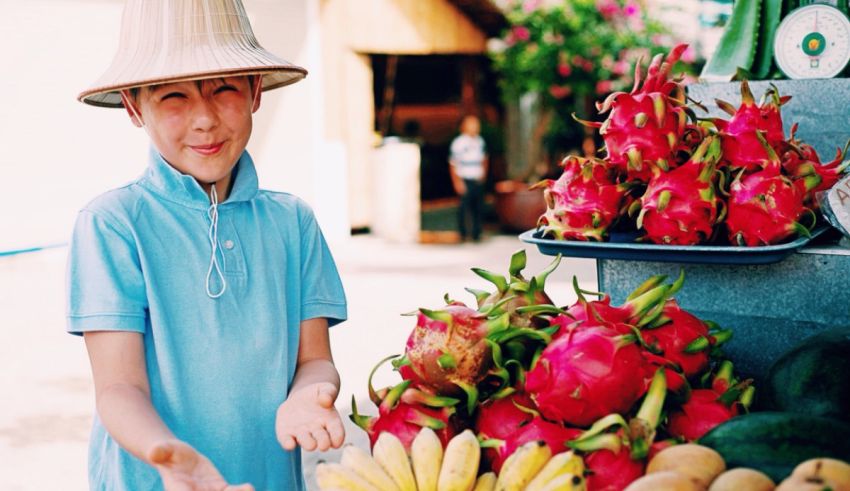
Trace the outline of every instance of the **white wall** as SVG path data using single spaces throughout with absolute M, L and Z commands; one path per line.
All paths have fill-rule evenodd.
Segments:
M 143 131 L 132 127 L 122 110 L 94 108 L 78 103 L 74 96 L 94 81 L 109 64 L 117 44 L 123 0 L 0 0 L 0 119 L 0 251 L 63 242 L 68 239 L 77 210 L 97 194 L 127 182 L 141 173 L 146 165 L 147 139 Z M 258 38 L 266 48 L 311 71 L 305 82 L 264 94 L 263 105 L 255 120 L 255 133 L 248 147 L 256 161 L 262 187 L 294 192 L 312 204 L 326 233 L 333 239 L 348 236 L 345 188 L 345 155 L 322 141 L 321 59 L 318 32 L 318 0 L 243 0 Z

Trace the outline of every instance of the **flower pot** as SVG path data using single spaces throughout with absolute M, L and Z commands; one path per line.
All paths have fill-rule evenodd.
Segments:
M 529 185 L 523 182 L 515 181 L 500 181 L 495 184 L 495 210 L 501 226 L 504 230 L 512 232 L 521 232 L 535 227 L 539 218 L 546 210 L 542 189 L 529 190 Z

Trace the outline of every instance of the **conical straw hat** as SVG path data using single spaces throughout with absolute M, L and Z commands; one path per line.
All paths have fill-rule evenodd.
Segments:
M 262 48 L 256 40 L 240 0 L 127 0 L 123 15 L 119 47 L 111 65 L 94 85 L 80 94 L 78 100 L 92 105 L 106 107 L 122 107 L 119 91 L 148 85 L 226 76 L 263 74 L 263 91 L 295 83 L 306 76 L 307 71 L 276 56 Z

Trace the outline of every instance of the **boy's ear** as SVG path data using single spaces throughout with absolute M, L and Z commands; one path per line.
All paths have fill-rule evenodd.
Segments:
M 254 78 L 252 86 L 253 90 L 253 94 L 252 113 L 255 113 L 259 109 L 261 101 L 262 87 L 262 75 L 257 75 L 259 76 L 254 76 Z
M 130 96 L 129 92 L 125 90 L 120 91 L 122 102 L 126 111 L 132 122 L 135 126 L 140 128 L 143 127 L 143 123 L 140 119 L 140 112 Z

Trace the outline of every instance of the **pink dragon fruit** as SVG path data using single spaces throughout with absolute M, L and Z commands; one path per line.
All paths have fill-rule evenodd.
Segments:
M 722 202 L 715 191 L 715 165 L 720 157 L 720 142 L 715 138 L 706 138 L 686 163 L 675 169 L 665 172 L 659 172 L 650 180 L 645 193 L 640 201 L 641 211 L 637 220 L 637 226 L 646 230 L 646 238 L 652 242 L 660 244 L 695 245 L 705 241 L 712 236 L 715 224 L 722 219 L 722 213 L 718 213 L 718 209 Z
M 438 312 L 421 308 L 417 315 L 417 324 L 408 339 L 404 361 L 396 364 L 403 378 L 411 381 L 420 387 L 426 387 L 441 395 L 455 395 L 466 393 L 470 414 L 478 396 L 477 384 L 486 376 L 493 365 L 492 350 L 487 337 L 510 329 L 507 313 L 488 319 L 486 314 L 468 307 L 460 302 L 452 302 Z
M 541 305 L 552 305 L 554 301 L 545 293 L 545 283 L 547 278 L 557 267 L 560 262 L 560 256 L 556 257 L 550 265 L 543 271 L 529 280 L 523 277 L 522 272 L 526 265 L 527 259 L 525 250 L 520 250 L 512 255 L 509 268 L 509 277 L 505 277 L 480 268 L 472 268 L 474 273 L 492 283 L 496 288 L 495 292 L 466 288 L 469 292 L 475 295 L 479 309 L 500 304 L 502 310 L 509 313 L 510 325 L 518 327 L 545 327 L 549 323 L 544 319 L 531 312 L 521 310 L 525 307 Z
M 543 187 L 547 210 L 539 219 L 538 226 L 544 236 L 561 240 L 598 241 L 604 240 L 608 230 L 622 213 L 626 203 L 628 185 L 616 183 L 613 170 L 606 162 L 597 159 L 568 156 L 562 163 L 563 173 L 558 180 L 543 180 L 531 188 Z
M 769 159 L 762 162 L 763 169 L 746 175 L 740 173 L 730 186 L 730 196 L 728 202 L 728 215 L 726 220 L 730 242 L 748 246 L 769 245 L 779 243 L 795 233 L 808 235 L 810 231 L 798 221 L 804 213 L 804 191 L 787 177 L 781 174 L 781 165 L 776 153 L 767 143 L 760 133 L 757 138 Z
M 765 94 L 760 104 L 756 105 L 754 97 L 747 81 L 743 80 L 741 84 L 741 106 L 736 109 L 730 104 L 720 100 L 715 101 L 719 107 L 732 116 L 729 121 L 718 118 L 713 121 L 721 134 L 723 159 L 734 170 L 742 169 L 746 172 L 757 171 L 765 160 L 769 159 L 769 154 L 760 142 L 760 135 L 764 135 L 769 147 L 782 150 L 786 145 L 780 107 L 788 101 L 791 97 L 780 97 L 776 88 L 772 86 Z
M 652 311 L 669 296 L 679 289 L 682 279 L 673 285 L 663 285 L 667 277 L 662 275 L 657 275 L 648 279 L 630 294 L 622 306 L 612 306 L 610 296 L 604 295 L 600 300 L 588 301 L 584 295 L 596 293 L 582 290 L 578 284 L 577 278 L 573 276 L 573 287 L 578 298 L 577 302 L 568 309 L 565 316 L 556 317 L 553 322 L 564 327 L 571 325 L 576 321 L 583 321 L 579 327 L 603 326 L 611 328 L 622 334 L 628 334 L 633 332 L 633 326 L 639 326 L 652 319 L 647 318 L 648 313 Z M 567 331 L 562 328 L 559 333 Z
M 352 413 L 349 419 L 366 431 L 373 447 L 381 432 L 389 432 L 397 436 L 408 450 L 413 440 L 424 426 L 434 430 L 445 447 L 450 439 L 462 429 L 454 417 L 457 399 L 437 396 L 432 393 L 410 387 L 411 381 L 404 381 L 393 387 L 377 391 L 373 388 L 372 380 L 378 366 L 394 357 L 390 357 L 380 362 L 369 375 L 368 386 L 370 398 L 378 408 L 378 417 L 370 417 L 359 414 L 354 396 L 352 396 Z
M 506 396 L 487 400 L 479 406 L 474 425 L 477 433 L 481 439 L 505 439 L 511 436 L 517 428 L 531 421 L 535 416 L 534 412 L 535 406 L 529 395 L 522 392 L 514 392 Z
M 666 170 L 673 166 L 687 127 L 688 115 L 683 87 L 680 82 L 669 78 L 670 72 L 688 46 L 683 44 L 673 48 L 666 58 L 659 54 L 650 63 L 646 80 L 642 80 L 641 62 L 636 65 L 634 87 L 630 93 L 618 92 L 612 94 L 603 102 L 596 105 L 601 115 L 610 112 L 604 123 L 578 121 L 588 126 L 599 128 L 607 150 L 607 157 L 629 181 L 648 182 L 656 172 Z
M 817 193 L 828 190 L 839 181 L 850 165 L 850 160 L 845 160 L 850 142 L 842 149 L 837 149 L 835 158 L 831 162 L 823 164 L 813 147 L 795 139 L 796 125 L 792 126 L 789 148 L 782 156 L 782 167 L 785 172 L 798 186 L 805 195 L 804 204 L 812 209 L 818 209 L 819 205 L 815 197 Z
M 524 444 L 533 441 L 543 441 L 549 446 L 553 454 L 561 453 L 569 449 L 567 442 L 576 438 L 581 434 L 581 430 L 564 426 L 560 424 L 547 421 L 539 416 L 532 416 L 530 420 L 523 423 L 518 427 L 511 427 L 509 432 L 501 438 L 490 438 L 482 442 L 483 453 L 485 460 L 494 472 L 499 473 L 504 462 L 518 448 Z
M 644 474 L 647 455 L 654 441 L 656 430 L 660 422 L 661 413 L 667 391 L 665 379 L 664 369 L 659 369 L 652 378 L 649 390 L 636 416 L 627 423 L 621 414 L 611 414 L 595 422 L 592 427 L 567 444 L 572 448 L 586 452 L 584 460 L 589 472 L 587 483 L 587 489 L 595 491 L 621 491 Z M 615 428 L 614 432 L 605 432 L 610 428 Z
M 548 419 L 576 426 L 586 426 L 604 415 L 615 412 L 627 412 L 643 393 L 645 386 L 643 372 L 644 359 L 632 336 L 624 335 L 605 327 L 580 328 L 581 321 L 576 323 L 579 327 L 568 329 L 549 344 L 542 352 L 530 371 L 526 374 L 525 389 L 531 396 L 543 416 Z
M 687 378 L 695 377 L 705 372 L 709 366 L 709 354 L 711 349 L 731 338 L 731 330 L 710 330 L 713 326 L 681 308 L 674 299 L 669 299 L 664 305 L 661 316 L 651 325 L 642 331 L 645 342 L 660 351 L 662 356 L 677 366 Z
M 732 363 L 724 360 L 712 384 L 712 388 L 706 389 L 696 389 L 692 391 L 690 399 L 677 410 L 670 413 L 666 429 L 672 436 L 686 439 L 690 441 L 697 440 L 713 428 L 739 414 L 741 408 L 747 408 L 753 397 L 753 388 L 750 384 L 752 380 L 747 380 L 732 386 Z

